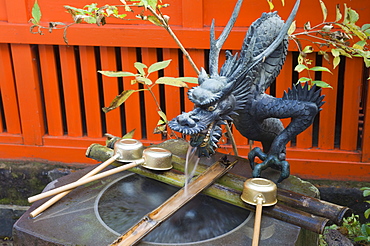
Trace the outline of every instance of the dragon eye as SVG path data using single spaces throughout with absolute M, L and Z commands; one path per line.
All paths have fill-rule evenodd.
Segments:
M 213 111 L 217 108 L 214 106 L 209 106 L 207 109 L 207 111 Z

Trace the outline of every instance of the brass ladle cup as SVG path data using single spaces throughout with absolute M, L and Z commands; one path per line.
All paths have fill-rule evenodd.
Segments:
M 85 175 L 78 180 L 74 182 L 28 198 L 28 201 L 31 203 L 44 198 L 55 195 L 55 196 L 30 213 L 30 217 L 34 217 L 36 216 L 58 201 L 73 189 L 84 184 L 109 176 L 116 173 L 121 172 L 139 165 L 141 165 L 146 168 L 154 170 L 168 170 L 172 168 L 172 153 L 165 149 L 155 147 L 144 149 L 142 143 L 134 139 L 121 139 L 115 143 L 113 156 Z M 132 162 L 99 174 L 96 174 L 109 165 L 114 161 L 127 162 Z
M 258 246 L 260 234 L 261 219 L 262 211 L 262 206 L 271 206 L 277 203 L 277 200 L 276 196 L 277 192 L 277 187 L 275 183 L 267 179 L 259 178 L 252 178 L 245 181 L 243 191 L 241 197 L 243 201 L 249 204 L 256 205 L 255 219 L 254 226 L 252 242 L 252 246 Z

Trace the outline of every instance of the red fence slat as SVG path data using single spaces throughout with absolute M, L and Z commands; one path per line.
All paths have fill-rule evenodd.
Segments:
M 48 134 L 52 136 L 61 136 L 64 134 L 63 127 L 61 108 L 61 102 L 58 79 L 57 70 L 55 60 L 55 56 L 53 46 L 49 45 L 40 45 L 39 48 L 40 64 L 42 68 L 41 71 L 43 84 L 44 98 L 45 102 L 46 114 L 48 126 Z
M 126 131 L 129 132 L 135 129 L 135 133 L 134 137 L 137 139 L 142 139 L 142 121 L 140 113 L 140 100 L 139 93 L 135 91 L 128 99 L 124 104 L 125 109 L 126 125 Z M 136 52 L 135 48 L 121 47 L 121 53 L 122 71 L 128 71 L 133 73 L 137 72 L 133 63 L 137 61 Z M 135 78 L 131 77 L 126 77 L 124 80 L 124 90 L 135 90 L 139 89 L 138 84 L 131 85 L 131 80 Z
M 11 56 L 8 44 L 0 44 L 0 91 L 2 99 L 4 110 L 5 120 L 7 128 L 7 132 L 13 134 L 20 134 L 21 132 L 19 113 L 16 91 L 15 80 L 12 67 Z
M 122 123 L 120 111 L 118 108 L 106 113 L 106 118 L 107 132 L 114 135 L 119 136 L 123 136 L 121 128 Z M 101 69 L 104 71 L 117 71 L 116 55 L 115 51 L 113 47 L 100 47 L 101 63 Z M 107 107 L 119 93 L 118 82 L 117 78 L 113 78 L 105 76 L 102 76 L 103 81 L 104 101 Z
M 147 140 L 161 140 L 162 138 L 161 134 L 154 134 L 153 132 L 160 118 L 157 112 L 158 108 L 154 99 L 151 93 L 147 91 L 144 92 L 145 104 L 146 127 Z M 156 49 L 150 48 L 141 48 L 142 56 L 142 62 L 148 66 L 158 61 L 157 60 Z M 160 103 L 159 90 L 159 86 L 154 86 L 151 90 L 155 97 L 156 97 L 157 103 Z M 148 77 L 154 82 L 158 77 L 158 73 L 153 73 Z M 143 88 L 146 88 L 145 84 Z
M 85 103 L 85 109 L 87 132 L 87 137 L 100 137 L 103 135 L 102 130 L 101 115 L 102 113 L 100 104 L 99 93 L 99 88 L 98 84 L 97 75 L 96 59 L 94 47 L 81 46 L 79 49 L 81 72 L 84 99 Z
M 19 44 L 11 44 L 12 59 L 14 67 L 14 72 L 17 90 L 17 96 L 19 105 L 21 124 L 24 142 L 27 145 L 42 145 L 43 143 L 42 137 L 45 132 L 45 130 L 41 98 L 36 56 L 34 48 L 29 45 Z
M 63 83 L 64 99 L 66 113 L 67 123 L 67 130 L 69 136 L 83 136 L 82 127 L 81 108 L 79 94 L 78 81 L 74 46 L 59 46 L 60 58 L 61 65 L 62 71 L 61 71 Z
M 321 94 L 326 95 L 324 99 L 325 103 L 322 107 L 322 111 L 320 112 L 319 135 L 318 143 L 318 147 L 322 149 L 334 149 L 335 128 L 336 108 L 337 101 L 338 83 L 338 78 L 339 68 L 335 69 L 335 70 L 331 69 L 333 74 L 327 73 L 328 72 L 322 73 L 322 80 L 330 84 L 334 88 L 330 89 L 323 89 Z M 332 65 L 323 58 L 323 66 L 330 68 Z
M 363 60 L 359 58 L 354 58 L 352 59 L 346 59 L 346 67 L 344 76 L 344 80 L 342 120 L 342 126 L 340 144 L 340 148 L 344 150 L 357 150 L 357 144 L 359 112 L 361 89 L 362 70 L 358 69 L 363 67 Z

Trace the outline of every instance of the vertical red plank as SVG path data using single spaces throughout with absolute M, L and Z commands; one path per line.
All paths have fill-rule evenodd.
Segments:
M 204 50 L 193 49 L 189 49 L 188 52 L 191 57 L 198 68 L 199 70 L 203 67 L 205 70 L 205 63 Z M 184 76 L 187 77 L 198 77 L 197 73 L 196 72 L 192 67 L 185 57 L 183 58 L 184 62 Z M 187 90 L 185 90 L 185 111 L 189 111 L 192 110 L 194 106 L 192 102 L 188 99 L 187 94 Z M 188 83 L 189 87 L 193 87 L 197 85 L 195 84 L 189 84 Z
M 95 55 L 94 47 L 80 46 L 79 48 L 81 72 L 83 89 L 84 98 L 85 104 L 86 122 L 87 132 L 88 137 L 100 137 L 103 135 L 102 130 L 101 114 L 102 112 L 100 107 L 99 98 L 99 90 L 97 76 L 96 58 Z
M 39 52 L 41 69 L 43 85 L 46 114 L 48 125 L 48 134 L 52 136 L 60 136 L 64 135 L 63 128 L 61 109 L 60 96 L 58 81 L 58 77 L 56 68 L 55 57 L 53 46 L 49 45 L 39 45 Z
M 146 121 L 147 139 L 150 140 L 161 140 L 162 138 L 161 134 L 154 134 L 153 132 L 160 118 L 157 112 L 158 108 L 156 102 L 151 93 L 145 91 L 144 95 L 145 101 L 145 111 Z M 148 66 L 158 61 L 157 60 L 156 49 L 152 48 L 141 48 L 142 56 L 142 62 Z M 155 85 L 152 89 L 152 92 L 156 98 L 158 104 L 159 102 L 159 87 Z M 150 79 L 154 82 L 158 77 L 158 73 L 154 73 L 150 75 Z
M 135 133 L 134 137 L 137 139 L 142 139 L 142 121 L 140 113 L 140 103 L 139 93 L 135 91 L 130 97 L 124 104 L 125 110 L 126 127 L 126 131 L 129 132 L 135 129 Z M 136 73 L 136 69 L 134 68 L 134 64 L 137 60 L 136 53 L 136 48 L 131 48 L 121 47 L 121 54 L 122 70 L 131 72 Z M 131 81 L 134 77 L 128 77 L 124 79 L 124 90 L 135 90 L 139 89 L 137 84 L 131 86 Z
M 4 112 L 7 128 L 7 132 L 14 134 L 20 134 L 21 130 L 18 105 L 16 91 L 15 83 L 10 52 L 8 44 L 0 44 L 0 88 L 4 110 Z
M 356 150 L 357 146 L 358 126 L 359 111 L 360 97 L 362 73 L 363 61 L 359 58 L 355 58 L 351 59 L 346 59 L 345 71 L 344 78 L 344 91 L 343 100 L 342 123 L 340 144 L 340 148 L 344 150 Z
M 296 146 L 300 148 L 311 148 L 312 146 L 312 141 L 313 129 L 312 124 L 311 126 L 297 136 L 297 139 Z M 307 71 L 304 71 L 299 74 L 299 77 L 311 77 L 313 80 L 315 77 L 315 72 L 312 72 L 312 70 L 309 74 Z M 316 64 L 316 60 L 315 58 L 316 54 L 315 53 L 307 55 L 307 58 L 313 60 L 312 64 Z
M 286 55 L 286 60 L 282 68 L 280 73 L 276 79 L 276 97 L 280 99 L 283 95 L 284 91 L 288 91 L 288 88 L 292 88 L 293 84 L 297 81 L 293 81 L 292 74 L 293 76 L 293 57 L 292 52 L 288 52 L 287 57 Z M 289 123 L 290 123 L 291 119 L 287 118 L 288 119 L 283 119 L 281 120 L 285 128 Z
M 170 120 L 175 117 L 180 113 L 181 113 L 180 96 L 180 88 L 171 86 L 165 86 L 165 95 L 166 109 L 166 113 L 168 120 Z M 179 77 L 178 49 L 169 49 L 165 48 L 167 49 L 163 49 L 163 59 L 165 60 L 172 59 L 171 63 L 170 64 L 164 71 L 164 75 L 167 77 Z
M 322 80 L 330 84 L 334 89 L 323 89 L 321 94 L 326 95 L 324 99 L 325 103 L 322 107 L 323 110 L 320 113 L 319 132 L 318 147 L 322 149 L 334 149 L 335 129 L 336 105 L 337 101 L 338 81 L 338 75 L 339 69 L 332 70 L 333 74 L 327 73 L 322 73 Z M 333 66 L 324 59 L 323 60 L 323 67 L 329 67 Z
M 362 153 L 362 162 L 370 162 L 370 88 L 368 82 L 367 85 L 366 97 L 364 101 L 366 103 L 364 106 L 364 123 L 362 141 L 362 149 L 361 147 Z
M 79 94 L 78 81 L 76 66 L 76 61 L 74 51 L 74 47 L 66 46 L 59 46 L 62 78 L 63 82 L 64 99 L 66 112 L 67 125 L 68 135 L 73 137 L 82 136 L 82 127 L 81 110 Z
M 5 6 L 6 6 L 8 22 L 15 23 L 26 23 L 29 21 L 30 17 L 30 12 L 27 8 L 27 1 L 23 0 L 5 0 Z
M 119 90 L 118 85 L 117 78 L 113 78 L 102 75 L 103 80 L 104 102 L 107 107 L 117 95 L 121 93 Z M 116 109 L 106 113 L 106 118 L 107 132 L 114 135 L 118 136 L 122 136 L 122 132 L 121 127 L 122 123 L 121 119 L 120 110 Z M 114 47 L 100 47 L 101 62 L 101 66 L 103 71 L 116 71 L 117 69 L 115 52 Z
M 42 145 L 43 143 L 42 137 L 45 132 L 44 122 L 42 108 L 42 104 L 38 74 L 37 70 L 36 57 L 35 53 L 30 45 L 12 44 L 11 46 L 15 77 L 17 89 L 22 131 L 23 134 L 24 144 L 29 145 Z

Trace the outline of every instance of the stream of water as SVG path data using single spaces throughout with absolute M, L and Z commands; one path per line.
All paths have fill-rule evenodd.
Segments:
M 188 150 L 187 150 L 185 166 L 185 176 L 184 193 L 187 194 L 188 192 L 188 185 L 194 176 L 196 170 L 200 159 L 196 154 L 197 147 L 195 147 L 189 146 Z

